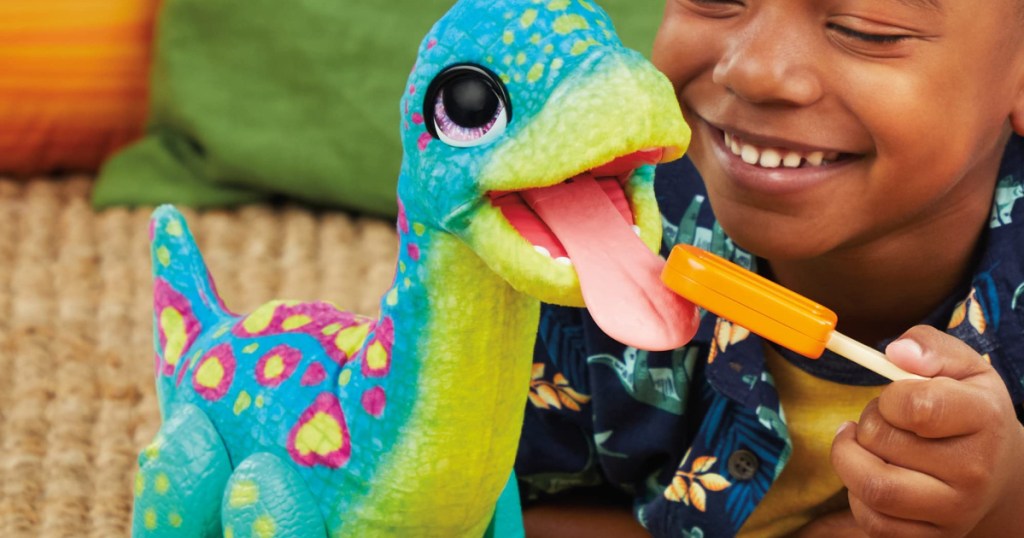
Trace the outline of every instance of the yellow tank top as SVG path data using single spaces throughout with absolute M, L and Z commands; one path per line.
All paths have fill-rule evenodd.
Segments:
M 792 365 L 769 345 L 765 345 L 766 353 L 766 368 L 774 378 L 793 445 L 792 454 L 785 468 L 737 535 L 744 538 L 778 537 L 788 535 L 819 516 L 847 506 L 846 490 L 830 465 L 830 452 L 832 440 L 839 425 L 848 420 L 857 420 L 867 403 L 881 392 L 881 386 L 865 387 L 840 384 L 818 378 Z

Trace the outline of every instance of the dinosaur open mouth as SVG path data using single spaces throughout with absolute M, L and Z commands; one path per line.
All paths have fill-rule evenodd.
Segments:
M 567 250 L 549 226 L 537 215 L 524 198 L 524 194 L 536 188 L 525 191 L 495 191 L 488 193 L 494 206 L 500 208 L 504 216 L 517 231 L 539 251 L 564 264 L 571 263 Z M 662 158 L 664 149 L 658 148 L 640 151 L 619 157 L 610 162 L 587 171 L 566 181 L 571 182 L 577 179 L 587 177 L 593 178 L 602 189 L 609 200 L 628 225 L 635 225 L 633 213 L 623 187 L 639 166 L 657 164 Z
M 574 266 L 584 301 L 594 320 L 606 334 L 619 341 L 642 349 L 663 350 L 680 347 L 693 336 L 699 320 L 696 307 L 661 284 L 660 275 L 664 261 L 646 246 L 633 229 L 634 218 L 623 187 L 638 166 L 660 162 L 664 150 L 656 149 L 626 155 L 555 185 L 515 192 L 492 194 L 492 201 L 520 233 L 538 249 L 544 249 L 557 260 Z

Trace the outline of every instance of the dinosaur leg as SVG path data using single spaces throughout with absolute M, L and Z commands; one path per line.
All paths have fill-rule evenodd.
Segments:
M 136 477 L 132 532 L 133 537 L 177 537 L 220 538 L 220 499 L 231 470 L 230 462 L 221 438 L 209 418 L 198 408 L 192 405 L 184 405 L 170 415 L 161 428 L 152 444 L 144 449 L 139 458 L 140 469 Z
M 523 538 L 525 534 L 522 518 L 522 513 L 516 477 L 513 472 L 496 504 L 495 512 L 489 526 L 484 534 L 484 538 Z
M 324 521 L 316 501 L 303 480 L 285 461 L 269 453 L 257 453 L 245 459 L 231 476 L 222 501 L 223 526 L 226 538 L 323 538 L 327 537 Z

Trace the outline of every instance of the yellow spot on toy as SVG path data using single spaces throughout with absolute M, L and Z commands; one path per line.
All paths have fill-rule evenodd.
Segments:
M 134 492 L 136 497 L 140 497 L 144 493 L 145 489 L 145 479 L 141 472 L 135 476 L 135 490 Z
M 520 24 L 524 29 L 528 28 L 533 25 L 537 18 L 538 14 L 537 9 L 527 9 L 523 14 L 520 19 Z
M 159 457 L 160 450 L 160 446 L 159 442 L 154 442 L 147 446 L 143 451 L 143 455 L 149 460 L 153 460 Z
M 544 72 L 544 68 L 543 64 L 537 63 L 532 66 L 527 75 L 528 82 L 533 83 L 537 82 L 538 80 L 542 78 Z
M 267 359 L 264 365 L 264 377 L 267 379 L 274 379 L 280 376 L 285 370 L 285 366 L 284 359 L 279 355 L 275 354 Z
M 347 386 L 350 381 L 352 377 L 352 373 L 350 369 L 345 369 L 339 374 L 338 379 L 338 384 L 342 387 Z
M 425 225 L 421 223 L 414 223 L 413 225 L 413 229 L 415 233 L 417 236 L 421 236 L 425 233 L 426 229 Z
M 184 232 L 183 227 L 180 221 L 171 219 L 167 224 L 165 228 L 166 233 L 174 237 L 178 237 L 182 236 Z
M 567 9 L 570 3 L 570 0 L 553 0 L 547 4 L 547 9 L 551 11 L 561 11 Z
M 394 306 L 398 304 L 398 288 L 392 288 L 387 296 L 387 306 Z
M 213 389 L 218 387 L 223 379 L 225 374 L 225 370 L 219 357 L 211 356 L 208 360 L 204 361 L 199 368 L 196 374 L 196 380 L 199 385 L 203 387 Z
M 388 352 L 380 342 L 375 342 L 369 349 L 366 356 L 367 366 L 373 370 L 384 370 L 388 365 Z
M 505 31 L 503 35 L 503 43 L 507 45 L 511 45 L 514 41 L 514 35 L 512 31 Z
M 515 61 L 516 65 L 523 65 L 527 60 L 526 54 L 523 52 L 519 52 L 516 57 Z
M 157 249 L 156 253 L 158 261 L 165 267 L 169 266 L 170 262 L 170 253 L 166 247 L 161 246 Z
M 335 334 L 342 329 L 342 325 L 339 323 L 334 323 L 324 327 L 321 331 L 323 335 L 330 336 Z
M 600 44 L 595 40 L 591 38 L 586 39 L 588 40 L 583 40 L 575 42 L 570 51 L 571 55 L 579 55 L 583 53 L 592 46 Z
M 302 327 L 312 322 L 312 320 L 309 316 L 303 315 L 293 315 L 283 321 L 282 328 L 287 331 L 291 331 Z
M 161 473 L 156 476 L 154 487 L 156 492 L 160 495 L 166 494 L 170 487 L 170 481 L 168 476 L 164 473 Z
M 257 408 L 262 408 L 264 405 L 264 398 L 262 395 L 258 395 L 255 400 L 255 404 Z
M 161 311 L 160 322 L 166 341 L 164 349 L 164 360 L 170 365 L 175 366 L 184 351 L 187 340 L 187 336 L 184 319 L 181 313 L 176 309 L 172 307 L 166 307 Z
M 303 457 L 313 453 L 323 457 L 341 449 L 343 445 L 343 435 L 341 427 L 335 418 L 326 413 L 318 412 L 307 422 L 301 427 L 296 436 L 295 447 Z
M 174 528 L 178 528 L 182 525 L 183 521 L 181 515 L 173 511 L 168 517 L 168 521 L 170 525 Z
M 148 508 L 144 513 L 144 525 L 146 529 L 151 530 L 156 530 L 158 522 L 157 519 L 157 514 L 153 508 Z
M 262 515 L 255 520 L 253 524 L 253 533 L 258 538 L 273 538 L 276 531 L 276 525 L 274 520 L 268 515 Z
M 281 305 L 281 301 L 271 301 L 261 306 L 255 310 L 247 317 L 243 323 L 243 328 L 251 334 L 259 333 L 267 328 L 272 320 L 277 308 Z
M 561 35 L 565 35 L 574 31 L 588 29 L 589 25 L 586 19 L 579 15 L 573 14 L 564 15 L 555 20 L 552 27 L 555 32 Z
M 259 499 L 259 487 L 255 482 L 248 480 L 240 480 L 233 485 L 229 493 L 229 505 L 233 508 L 239 508 L 255 504 Z
M 251 396 L 245 391 L 243 389 L 239 394 L 234 404 L 233 411 L 236 416 L 239 415 L 247 409 L 248 409 L 252 402 Z
M 242 351 L 246 354 L 251 354 L 258 350 L 259 348 L 259 344 L 257 343 L 253 343 L 244 347 Z
M 361 348 L 369 333 L 370 328 L 369 324 L 362 324 L 347 328 L 339 332 L 335 338 L 335 346 L 349 357 L 353 356 Z

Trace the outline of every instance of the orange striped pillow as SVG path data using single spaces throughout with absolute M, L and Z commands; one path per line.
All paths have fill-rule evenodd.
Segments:
M 157 0 L 35 0 L 29 1 L 0 2 L 0 175 L 23 175 L 62 171 L 95 171 L 107 155 L 141 135 L 147 109 L 149 61 Z

